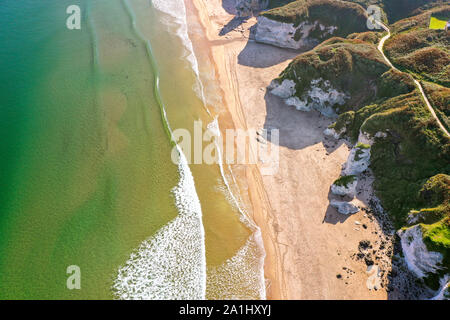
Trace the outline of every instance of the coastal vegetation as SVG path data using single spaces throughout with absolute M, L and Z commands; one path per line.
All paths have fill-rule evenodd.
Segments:
M 375 177 L 374 189 L 397 229 L 407 226 L 413 217 L 422 229 L 423 240 L 429 251 L 441 252 L 443 258 L 439 271 L 425 276 L 425 284 L 434 289 L 439 288 L 439 279 L 450 271 L 450 194 L 450 139 L 439 126 L 427 107 L 419 90 L 415 85 L 413 77 L 422 81 L 423 88 L 439 119 L 448 130 L 450 110 L 450 34 L 446 31 L 429 29 L 430 18 L 435 15 L 447 21 L 450 17 L 450 6 L 444 6 L 438 1 L 362 1 L 354 1 L 360 5 L 379 4 L 386 11 L 389 21 L 397 21 L 391 28 L 392 36 L 385 44 L 384 52 L 398 70 L 391 68 L 376 47 L 383 33 L 369 32 L 355 32 L 345 37 L 334 37 L 323 42 L 312 50 L 302 54 L 294 59 L 275 81 L 281 83 L 286 80 L 295 82 L 294 96 L 303 102 L 317 85 L 325 97 L 338 94 L 346 97 L 344 104 L 325 98 L 321 102 L 332 108 L 336 114 L 336 120 L 330 127 L 338 135 L 356 143 L 355 161 L 358 161 L 358 152 L 370 148 L 370 167 Z M 309 6 L 304 5 L 305 1 L 296 1 L 281 8 L 269 10 L 264 14 L 274 19 L 296 23 L 309 14 L 317 3 L 323 6 L 326 1 L 312 1 Z M 342 176 L 333 183 L 343 187 L 354 180 L 354 176 Z M 358 142 L 361 132 L 373 141 L 370 146 Z M 341 8 L 355 8 L 336 1 Z M 398 20 L 413 13 L 418 15 Z M 324 82 L 328 85 L 320 87 Z
M 332 183 L 338 186 L 342 186 L 347 187 L 348 185 L 356 180 L 356 176 L 354 175 L 348 175 L 346 176 L 342 176 L 336 180 L 334 181 L 336 182 Z
M 293 80 L 296 84 L 296 96 L 301 97 L 310 89 L 311 80 L 320 79 L 329 81 L 332 87 L 341 92 L 345 92 L 349 97 L 344 106 L 334 106 L 338 115 L 348 111 L 356 111 L 371 103 L 411 92 L 415 87 L 412 79 L 409 75 L 392 70 L 385 61 L 375 45 L 358 39 L 347 39 L 335 37 L 324 42 L 313 50 L 300 55 L 293 60 L 277 80 L 280 82 L 287 79 Z M 339 126 L 342 126 L 342 122 L 348 122 L 352 116 L 351 112 L 338 121 Z M 356 131 L 354 137 L 359 134 Z
M 440 17 L 446 21 L 450 19 L 450 6 L 443 6 L 422 13 L 422 14 L 399 21 L 392 25 L 392 37 L 385 43 L 385 52 L 388 57 L 398 69 L 413 74 L 416 78 L 439 84 L 447 87 L 450 86 L 450 33 L 444 30 L 433 30 L 429 28 L 429 24 L 431 16 L 436 16 Z
M 323 0 L 298 0 L 279 7 L 277 7 L 261 13 L 261 16 L 277 21 L 287 23 L 293 23 L 295 28 L 304 21 L 318 21 L 321 25 L 336 26 L 337 28 L 333 34 L 336 36 L 345 36 L 351 33 L 366 31 L 366 26 L 367 16 L 364 8 L 357 4 L 343 1 Z M 314 33 L 320 33 L 321 31 L 319 27 Z M 321 36 L 316 34 L 316 39 Z M 272 1 L 271 6 L 275 5 Z
M 382 21 L 392 23 L 394 22 L 412 15 L 416 15 L 426 10 L 433 8 L 433 7 L 442 5 L 446 1 L 442 0 L 345 0 L 347 1 L 359 4 L 360 5 L 365 8 L 369 7 L 371 5 L 379 6 L 382 10 Z
M 441 122 L 446 128 L 450 132 L 450 89 L 446 87 L 438 85 L 428 82 L 422 81 L 422 85 L 426 94 L 436 113 Z
M 447 1 L 443 0 L 369 0 L 347 0 L 344 2 L 357 4 L 365 9 L 372 5 L 375 5 L 381 8 L 382 21 L 385 22 L 393 23 L 397 21 L 410 16 L 419 14 L 424 11 L 436 7 L 441 6 Z M 301 2 L 303 3 L 309 0 L 269 0 L 269 9 L 278 8 L 286 5 L 292 2 Z M 279 12 L 285 12 L 285 15 L 290 15 L 289 10 L 285 9 L 280 9 Z

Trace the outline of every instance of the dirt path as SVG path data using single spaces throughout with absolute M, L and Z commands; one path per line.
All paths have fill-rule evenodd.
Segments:
M 433 107 L 432 106 L 427 98 L 425 93 L 419 81 L 417 80 L 413 77 L 413 79 L 420 92 L 427 107 L 437 122 L 439 126 L 444 132 L 448 137 L 450 135 L 439 119 L 436 114 Z M 391 37 L 391 33 L 389 28 L 385 25 L 382 23 L 377 21 L 377 22 L 388 34 L 381 39 L 378 46 L 378 49 L 381 53 L 386 62 L 394 69 L 398 71 L 399 71 L 391 62 L 386 56 L 384 53 L 383 49 L 385 41 Z

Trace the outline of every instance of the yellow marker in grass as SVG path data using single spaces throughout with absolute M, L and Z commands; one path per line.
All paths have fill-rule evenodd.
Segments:
M 438 30 L 449 30 L 450 26 L 450 21 L 446 21 L 439 18 L 433 17 L 431 17 L 430 22 L 429 28 L 431 29 Z

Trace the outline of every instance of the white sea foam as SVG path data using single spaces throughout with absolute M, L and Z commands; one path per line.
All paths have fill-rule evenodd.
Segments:
M 261 270 L 263 267 L 263 260 L 260 259 L 262 252 L 257 237 L 257 233 L 253 233 L 245 244 L 237 253 L 237 254 L 223 264 L 217 267 L 212 267 L 207 269 L 207 299 L 266 299 L 264 280 Z
M 139 248 L 132 253 L 125 265 L 118 270 L 118 275 L 113 285 L 114 292 L 119 299 L 205 299 L 206 285 L 206 265 L 204 228 L 202 220 L 202 214 L 200 202 L 196 190 L 194 180 L 187 161 L 180 147 L 176 145 L 179 155 L 178 169 L 180 176 L 179 184 L 172 190 L 175 197 L 175 203 L 179 211 L 179 215 L 150 238 L 142 243 Z M 127 0 L 123 0 L 127 9 L 136 33 L 147 45 L 152 60 L 150 43 L 137 28 L 134 14 Z M 163 117 L 171 134 L 172 134 L 164 106 L 162 106 Z M 159 77 L 156 69 L 155 74 L 157 91 L 159 92 Z
M 153 6 L 158 10 L 170 16 L 171 20 L 162 21 L 171 26 L 175 23 L 178 26 L 176 34 L 182 41 L 187 53 L 185 57 L 190 63 L 193 70 L 196 76 L 196 84 L 195 91 L 204 104 L 206 110 L 210 115 L 210 112 L 206 105 L 206 100 L 203 83 L 200 78 L 200 74 L 198 61 L 194 51 L 193 44 L 188 34 L 187 17 L 186 8 L 183 0 L 152 0 Z
M 204 238 L 204 233 L 200 203 L 196 193 L 193 177 L 189 169 L 186 159 L 179 148 L 180 154 L 180 161 L 179 166 L 180 180 L 177 186 L 173 189 L 176 205 L 179 211 L 178 216 L 149 239 L 142 243 L 138 249 L 132 254 L 124 266 L 119 269 L 118 276 L 112 288 L 119 299 L 205 299 L 206 283 L 206 268 Z
M 179 165 L 180 181 L 173 191 L 179 215 L 150 238 L 142 243 L 138 249 L 133 252 L 124 266 L 119 269 L 117 278 L 114 283 L 113 289 L 117 297 L 123 299 L 205 299 L 207 290 L 204 228 L 200 203 L 195 187 L 194 180 L 186 159 L 179 146 L 177 146 L 180 157 Z M 216 145 L 219 155 L 219 164 L 222 177 L 233 203 L 237 208 L 245 222 L 254 232 L 246 243 L 235 256 L 220 266 L 208 270 L 208 285 L 216 297 L 228 297 L 265 299 L 266 295 L 263 268 L 265 254 L 260 230 L 248 217 L 233 193 L 224 172 L 221 149 Z M 203 86 L 200 78 L 198 63 L 187 31 L 186 10 L 183 0 L 153 0 L 152 2 L 156 9 L 169 15 L 174 19 L 163 22 L 178 25 L 177 34 L 182 40 L 187 52 L 186 58 L 190 63 L 198 81 L 198 92 L 208 113 Z M 217 118 L 207 126 L 215 134 L 220 135 Z M 163 116 L 171 133 L 165 109 L 162 109 Z M 143 38 L 134 21 L 137 34 Z M 127 0 L 123 0 L 128 7 Z M 156 82 L 159 87 L 158 76 Z

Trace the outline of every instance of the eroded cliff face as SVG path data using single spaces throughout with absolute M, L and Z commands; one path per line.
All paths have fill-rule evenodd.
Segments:
M 273 20 L 263 16 L 259 16 L 256 26 L 255 41 L 268 44 L 284 48 L 297 49 L 310 49 L 325 39 L 332 36 L 337 29 L 337 26 L 326 26 L 316 21 L 304 21 L 297 25 L 297 26 L 292 23 L 287 23 Z M 312 34 L 314 31 L 314 37 Z
M 267 8 L 269 4 L 269 0 L 236 0 L 236 5 L 235 5 L 237 16 L 242 17 L 247 17 L 252 16 L 256 13 Z
M 417 277 L 422 278 L 426 277 L 430 273 L 434 273 L 442 268 L 443 255 L 439 252 L 429 251 L 423 241 L 423 233 L 420 225 L 416 225 L 406 229 L 399 230 L 398 234 L 400 238 L 404 257 L 409 269 L 415 273 Z
M 348 96 L 345 92 L 341 92 L 334 88 L 329 81 L 320 78 L 318 79 L 313 79 L 310 83 L 309 89 L 299 98 L 296 94 L 296 85 L 293 80 L 285 79 L 280 83 L 275 79 L 268 88 L 272 94 L 284 99 L 286 105 L 295 107 L 298 111 L 310 111 L 314 109 L 328 117 L 337 117 L 334 108 L 337 106 L 343 105 L 348 98 Z

